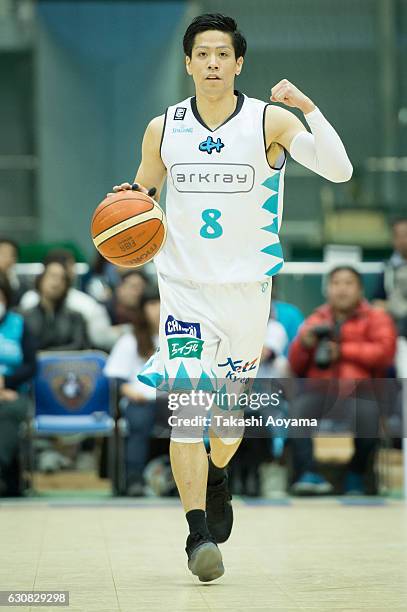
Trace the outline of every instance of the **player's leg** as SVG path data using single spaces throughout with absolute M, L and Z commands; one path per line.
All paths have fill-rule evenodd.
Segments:
M 198 576 L 201 581 L 206 582 L 211 581 L 223 575 L 224 569 L 221 554 L 207 527 L 205 507 L 206 503 L 206 493 L 208 469 L 208 461 L 207 454 L 202 438 L 199 442 L 195 439 L 187 442 L 172 439 L 170 445 L 170 455 L 172 470 L 186 516 L 189 528 L 189 533 L 186 544 L 186 550 L 188 557 L 188 566 L 192 573 Z
M 225 383 L 228 393 L 233 392 L 234 386 L 237 393 L 245 386 L 244 380 L 255 378 L 257 373 L 270 311 L 271 293 L 271 281 L 225 287 L 222 329 L 226 339 L 221 344 L 215 371 L 223 388 Z M 212 412 L 212 426 L 210 432 L 210 440 L 211 450 L 209 460 L 207 495 L 206 503 L 207 523 L 209 530 L 219 544 L 229 539 L 233 524 L 232 496 L 229 490 L 228 475 L 228 465 L 240 445 L 244 432 L 244 426 L 224 427 L 217 427 L 218 421 L 213 421 L 214 414 Z M 230 414 L 237 418 L 245 416 L 243 412 L 233 410 Z M 247 319 L 247 313 L 250 313 L 250 325 Z M 216 408 L 216 413 L 223 412 L 220 408 Z
M 222 470 L 227 466 L 238 449 L 243 437 L 237 439 L 237 440 L 227 444 L 211 428 L 209 433 L 210 441 L 210 461 L 215 468 Z M 214 473 L 215 478 L 218 474 Z M 214 468 L 213 472 L 215 472 Z M 221 472 L 218 475 L 219 476 Z
M 208 458 L 208 482 L 206 492 L 206 501 L 207 523 L 211 534 L 215 539 L 217 543 L 223 543 L 229 538 L 233 524 L 233 510 L 231 504 L 232 496 L 229 490 L 228 481 L 228 466 L 230 461 L 236 452 L 242 440 L 242 437 L 226 441 L 217 435 L 217 433 L 211 428 L 209 432 L 210 446 L 210 454 Z
M 200 528 L 206 531 L 205 508 L 206 490 L 208 471 L 208 464 L 207 453 L 203 441 L 188 443 L 171 440 L 170 445 L 170 455 L 172 471 L 180 496 L 183 507 L 188 519 L 188 512 L 195 509 L 203 511 L 203 519 Z

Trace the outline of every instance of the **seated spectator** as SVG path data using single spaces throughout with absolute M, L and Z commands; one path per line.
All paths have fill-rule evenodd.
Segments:
M 127 494 L 135 496 L 143 495 L 144 489 L 143 472 L 148 459 L 149 443 L 157 408 L 156 399 L 156 390 L 142 383 L 137 379 L 137 375 L 158 346 L 159 314 L 160 305 L 158 295 L 152 295 L 145 297 L 134 318 L 133 331 L 125 334 L 117 341 L 108 359 L 105 370 L 107 376 L 118 380 L 122 408 L 125 412 L 129 428 L 126 453 L 127 483 Z
M 141 270 L 135 269 L 126 271 L 122 275 L 120 281 L 113 293 L 112 298 L 105 304 L 110 318 L 111 325 L 121 327 L 125 331 L 129 331 L 134 322 L 138 320 L 140 304 L 144 293 L 147 288 L 148 284 L 147 278 Z
M 37 350 L 80 350 L 88 348 L 89 344 L 87 337 L 85 321 L 80 313 L 70 310 L 67 306 L 67 296 L 70 285 L 70 280 L 66 268 L 57 261 L 46 265 L 43 272 L 36 280 L 36 288 L 39 298 L 37 306 L 26 311 L 24 316 L 31 333 L 35 340 Z
M 287 342 L 283 355 L 288 356 L 289 347 L 294 339 L 297 335 L 298 331 L 304 320 L 304 316 L 298 307 L 291 303 L 282 301 L 277 298 L 276 285 L 276 281 L 273 280 L 272 296 L 270 317 L 270 321 L 276 321 L 283 326 L 287 335 Z
M 396 365 L 397 375 L 401 378 L 407 378 L 407 218 L 401 218 L 393 223 L 393 243 L 394 251 L 391 257 L 385 264 L 384 271 L 380 278 L 379 283 L 374 296 L 375 304 L 384 308 L 394 319 L 397 329 L 398 335 L 396 361 Z
M 61 249 L 56 249 L 49 252 L 44 261 L 44 266 L 54 261 L 64 265 L 67 270 L 71 283 L 66 300 L 66 306 L 71 310 L 80 313 L 86 321 L 87 333 L 91 347 L 109 351 L 123 331 L 114 327 L 110 323 L 106 308 L 90 296 L 72 286 L 75 281 L 76 276 L 75 269 L 75 259 L 73 255 L 69 250 Z M 25 293 L 21 299 L 20 306 L 22 310 L 27 310 L 37 305 L 39 301 L 39 297 L 36 291 L 31 290 Z
M 349 266 L 338 266 L 329 273 L 327 285 L 327 303 L 316 310 L 305 322 L 290 349 L 289 358 L 292 370 L 298 377 L 314 379 L 312 383 L 305 384 L 306 391 L 302 390 L 292 402 L 290 408 L 292 418 L 320 418 L 333 415 L 339 410 L 352 419 L 355 429 L 354 452 L 345 477 L 345 493 L 365 493 L 364 478 L 368 463 L 376 451 L 378 439 L 379 417 L 379 403 L 372 383 L 366 384 L 369 380 L 385 376 L 386 369 L 392 364 L 395 355 L 396 335 L 394 325 L 389 315 L 382 310 L 371 307 L 363 297 L 362 279 L 357 270 Z M 313 454 L 313 446 L 310 430 L 303 429 L 291 440 L 296 478 L 291 490 L 298 494 L 331 492 L 332 486 L 316 472 Z M 350 396 L 349 389 L 355 389 Z M 329 384 L 321 383 L 329 380 Z
M 290 375 L 290 371 L 287 358 L 285 356 L 289 342 L 285 328 L 281 323 L 270 317 L 267 328 L 257 378 L 284 378 Z
M 22 295 L 25 289 L 24 285 L 18 277 L 15 270 L 15 265 L 18 260 L 18 246 L 16 242 L 8 238 L 0 238 L 0 271 L 7 276 L 11 289 L 11 305 L 16 306 L 19 302 Z
M 19 426 L 26 417 L 28 408 L 28 401 L 24 391 L 24 384 L 30 380 L 35 372 L 35 352 L 33 340 L 22 316 L 10 310 L 12 290 L 6 276 L 0 272 L 0 495 L 7 494 L 7 490 L 10 485 L 10 479 L 16 479 L 17 475 L 10 474 L 10 469 L 14 462 L 18 451 Z
M 81 278 L 81 287 L 85 292 L 93 297 L 99 302 L 104 303 L 111 299 L 115 287 L 120 283 L 121 277 L 118 267 L 108 261 L 96 250 L 94 260 L 87 273 Z

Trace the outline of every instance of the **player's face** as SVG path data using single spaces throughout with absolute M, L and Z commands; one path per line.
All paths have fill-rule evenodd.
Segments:
M 330 280 L 327 289 L 329 304 L 335 309 L 341 311 L 350 311 L 356 307 L 360 302 L 362 298 L 362 290 L 356 275 L 347 270 L 340 270 L 335 273 Z
M 243 61 L 242 57 L 236 59 L 232 41 L 231 34 L 215 30 L 210 30 L 197 34 L 195 37 L 191 58 L 186 57 L 186 67 L 188 74 L 192 76 L 197 91 L 201 91 L 207 95 L 217 95 L 234 88 L 234 82 L 235 78 L 240 72 L 242 67 Z

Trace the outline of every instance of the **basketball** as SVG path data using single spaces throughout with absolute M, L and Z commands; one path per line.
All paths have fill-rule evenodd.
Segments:
M 99 204 L 93 215 L 91 225 L 91 235 L 95 246 L 105 259 L 117 265 L 127 267 L 139 267 L 152 260 L 159 252 L 165 241 L 167 229 L 165 214 L 158 204 L 149 196 L 137 191 L 126 190 L 107 197 Z

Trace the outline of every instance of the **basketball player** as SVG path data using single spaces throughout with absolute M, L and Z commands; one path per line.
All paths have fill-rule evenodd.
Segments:
M 255 377 L 263 344 L 270 308 L 271 278 L 282 267 L 283 257 L 278 236 L 282 216 L 284 172 L 288 151 L 294 160 L 330 181 L 343 182 L 351 179 L 352 167 L 339 136 L 311 99 L 285 78 L 272 88 L 270 101 L 301 110 L 311 131 L 293 114 L 286 109 L 251 98 L 235 90 L 235 80 L 243 68 L 246 42 L 232 18 L 217 14 L 206 14 L 195 18 L 186 31 L 183 42 L 187 72 L 194 81 L 196 95 L 168 108 L 165 114 L 153 119 L 146 129 L 142 147 L 142 161 L 132 186 L 128 182 L 114 188 L 114 192 L 134 188 L 159 198 L 165 177 L 167 181 L 166 207 L 168 234 L 164 247 L 155 259 L 161 298 L 160 349 L 146 365 L 139 377 L 142 381 L 163 389 L 192 388 L 217 389 L 224 383 L 242 385 L 242 380 Z M 211 422 L 209 459 L 201 435 L 189 436 L 181 425 L 172 428 L 170 448 L 171 465 L 189 526 L 186 548 L 189 569 L 203 581 L 212 581 L 225 573 L 218 544 L 227 540 L 232 529 L 233 515 L 226 467 L 242 441 L 243 427 L 232 437 L 223 435 Z

